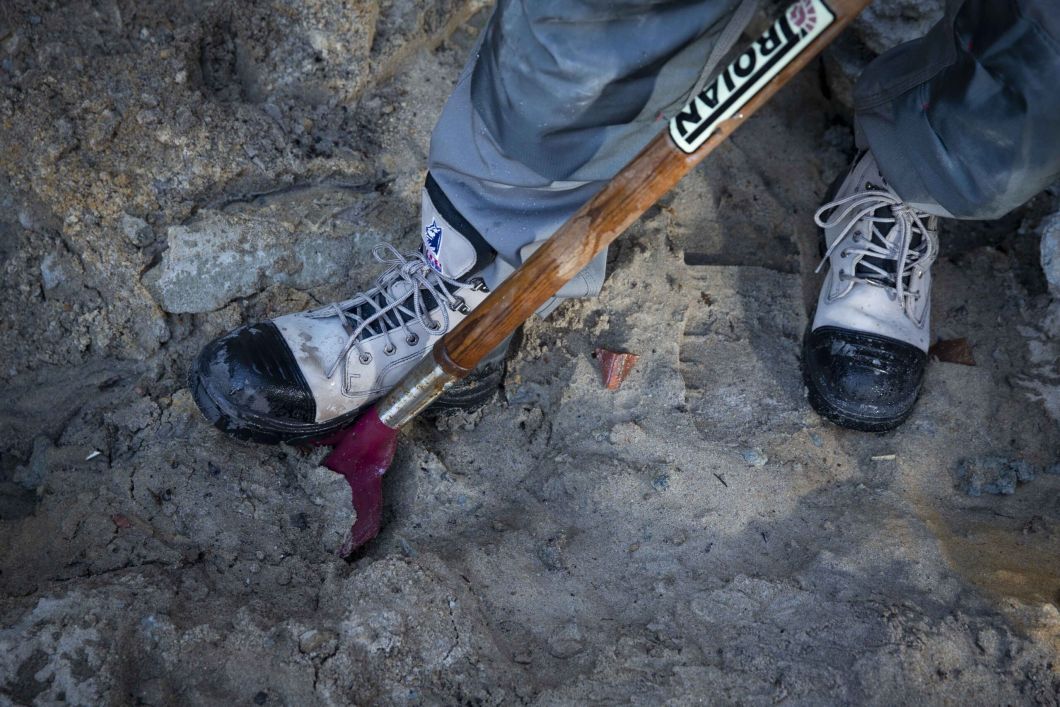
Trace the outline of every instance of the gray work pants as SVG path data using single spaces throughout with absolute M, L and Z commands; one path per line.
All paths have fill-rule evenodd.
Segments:
M 665 119 L 681 108 L 705 68 L 715 67 L 751 16 L 752 0 L 500 0 L 432 135 L 429 171 L 453 205 L 498 253 L 502 268 L 517 267 L 533 248 L 527 244 L 547 238 L 665 126 Z M 882 172 L 901 197 L 941 214 L 973 219 L 995 217 L 1017 207 L 1060 175 L 1060 14 L 1049 0 L 950 0 L 945 17 L 924 38 L 900 46 L 874 60 L 856 86 L 858 140 L 874 152 Z M 563 295 L 595 295 L 604 280 L 604 258 L 600 256 Z

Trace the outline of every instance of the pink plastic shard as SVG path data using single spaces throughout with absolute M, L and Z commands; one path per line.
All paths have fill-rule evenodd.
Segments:
M 323 460 L 324 466 L 342 475 L 350 485 L 356 517 L 350 536 L 338 553 L 344 558 L 377 535 L 380 529 L 382 512 L 382 478 L 392 461 L 396 450 L 398 431 L 382 423 L 374 406 L 360 416 L 354 424 L 326 442 L 335 444 L 334 450 Z
M 622 352 L 615 352 L 600 348 L 596 348 L 595 353 L 600 363 L 603 383 L 608 390 L 617 390 L 632 370 L 639 357 L 634 354 Z

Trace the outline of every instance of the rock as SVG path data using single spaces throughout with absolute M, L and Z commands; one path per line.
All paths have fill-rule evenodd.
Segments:
M 828 85 L 835 99 L 847 110 L 853 110 L 854 102 L 853 95 L 856 82 L 863 69 L 877 56 L 898 45 L 922 37 L 943 16 L 944 0 L 885 0 L 871 3 L 851 25 L 848 31 L 843 34 L 823 53 Z
M 556 658 L 567 659 L 575 656 L 584 651 L 586 646 L 584 637 L 576 622 L 572 621 L 564 624 L 557 628 L 550 636 L 547 644 L 549 653 Z
M 277 2 L 266 2 L 257 7 L 217 13 L 203 47 L 202 68 L 205 85 L 220 97 L 246 100 L 254 103 L 295 99 L 312 104 L 347 99 L 362 89 L 370 75 L 369 55 L 378 7 L 373 3 L 332 3 L 309 2 L 290 5 Z
M 754 467 L 763 467 L 768 461 L 768 456 L 759 449 L 758 448 L 742 450 L 741 455 L 743 460 L 750 465 Z
M 399 537 L 398 540 L 403 556 L 410 558 L 415 558 L 417 554 L 415 550 L 409 542 L 404 537 Z
M 222 209 L 203 210 L 193 222 L 167 228 L 168 249 L 159 264 L 145 275 L 143 280 L 164 310 L 174 313 L 200 313 L 216 310 L 236 298 L 249 296 L 273 284 L 285 284 L 301 289 L 343 281 L 356 266 L 366 266 L 380 234 L 370 230 L 353 231 L 347 214 L 362 214 L 377 194 L 350 187 L 310 187 L 260 197 L 252 203 L 238 203 Z
M 299 650 L 303 653 L 311 656 L 327 658 L 336 652 L 338 644 L 338 636 L 334 631 L 311 629 L 302 633 L 299 637 Z
M 119 226 L 124 237 L 133 245 L 139 247 L 144 247 L 154 242 L 155 237 L 153 231 L 148 223 L 144 219 L 131 215 L 127 213 L 123 213 L 119 220 Z
M 944 9 L 944 0 L 875 0 L 852 23 L 852 32 L 867 49 L 878 55 L 898 45 L 924 36 L 933 25 L 942 17 Z
M 57 261 L 56 256 L 52 253 L 48 253 L 42 260 L 40 266 L 42 284 L 45 290 L 49 290 L 53 289 L 63 282 L 64 278 L 63 272 Z
M 1060 210 L 1044 219 L 1039 228 L 1041 239 L 1041 263 L 1050 291 L 1054 298 L 1060 299 Z
M 550 538 L 538 548 L 538 557 L 545 566 L 547 568 L 552 571 L 560 571 L 568 568 L 564 555 L 563 545 L 566 539 L 561 536 L 557 538 Z
M 634 444 L 646 437 L 643 429 L 633 421 L 625 421 L 617 424 L 612 428 L 609 434 L 609 441 L 615 445 L 625 445 Z
M 348 484 L 317 464 L 325 451 L 241 443 L 208 425 L 197 410 L 183 376 L 202 345 L 231 327 L 345 296 L 379 272 L 349 234 L 381 233 L 413 243 L 427 137 L 485 18 L 460 25 L 477 0 L 209 0 L 192 3 L 19 1 L 1 17 L 0 126 L 0 499 L 0 579 L 4 620 L 0 630 L 0 699 L 20 704 L 209 703 L 251 705 L 668 703 L 698 694 L 749 704 L 859 701 L 1049 703 L 1056 694 L 1054 589 L 1055 498 L 1022 492 L 1016 520 L 954 509 L 950 496 L 926 493 L 902 503 L 909 481 L 955 466 L 973 439 L 1055 464 L 1056 430 L 1009 380 L 1026 369 L 1011 328 L 1022 311 L 1037 315 L 1043 286 L 1026 272 L 1026 250 L 991 251 L 986 260 L 1013 263 L 1004 275 L 977 268 L 975 253 L 939 262 L 946 337 L 975 331 L 979 369 L 940 366 L 911 429 L 884 438 L 825 429 L 806 405 L 798 365 L 816 233 L 811 216 L 849 141 L 810 71 L 777 95 L 732 147 L 718 152 L 615 245 L 605 299 L 567 304 L 546 324 L 531 321 L 508 378 L 513 402 L 489 406 L 473 425 L 412 425 L 386 478 L 385 531 L 349 564 L 334 555 L 353 521 Z M 242 258 L 261 278 L 223 291 L 222 309 L 193 315 L 165 313 L 145 284 L 189 254 L 167 243 L 170 226 L 192 230 L 222 225 L 229 240 L 198 243 L 206 259 Z M 614 393 L 603 390 L 591 352 L 608 330 L 649 362 Z M 305 292 L 306 246 L 350 261 Z M 904 463 L 875 476 L 861 462 L 886 443 Z M 1055 366 L 1054 339 L 1041 334 L 1034 365 Z M 740 450 L 757 446 L 771 457 L 763 470 L 750 469 Z M 956 526 L 947 534 L 924 522 L 929 510 Z M 229 286 L 219 273 L 186 287 Z M 459 31 L 430 52 L 446 25 Z M 929 445 L 918 425 L 938 424 Z
M 854 91 L 858 76 L 874 56 L 854 37 L 847 33 L 843 33 L 823 52 L 822 56 L 828 88 L 837 103 L 848 112 L 852 112 L 854 108 Z
M 958 489 L 969 496 L 979 496 L 983 494 L 1008 495 L 1014 494 L 1018 484 L 1032 481 L 1035 476 L 1035 467 L 1024 460 L 1012 460 L 997 456 L 985 456 L 960 461 L 955 471 Z
M 160 417 L 160 409 L 155 402 L 147 398 L 141 399 L 125 407 L 108 414 L 104 417 L 107 422 L 114 425 L 124 432 L 135 433 L 154 423 Z
M 320 507 L 318 518 L 323 520 L 322 537 L 323 548 L 330 553 L 338 553 L 348 538 L 356 517 L 353 507 L 350 486 L 342 476 L 322 466 L 317 466 L 308 470 L 301 480 L 302 486 L 313 504 Z M 296 518 L 292 523 L 301 529 L 308 529 L 305 518 Z
M 32 454 L 28 463 L 24 466 L 17 467 L 13 476 L 13 481 L 26 489 L 35 489 L 42 484 L 47 475 L 49 466 L 49 458 L 52 454 L 54 447 L 50 439 L 44 436 L 39 436 L 34 440 Z

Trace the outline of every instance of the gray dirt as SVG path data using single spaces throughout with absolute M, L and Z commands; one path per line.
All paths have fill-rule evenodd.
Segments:
M 939 3 L 882 2 L 825 61 L 806 72 L 618 241 L 603 295 L 529 324 L 498 399 L 479 413 L 420 420 L 407 430 L 387 481 L 384 533 L 353 563 L 334 556 L 352 519 L 345 482 L 318 465 L 322 452 L 233 442 L 201 420 L 183 381 L 192 358 L 207 341 L 233 326 L 347 296 L 375 278 L 370 246 L 381 236 L 412 247 L 430 129 L 487 14 L 482 0 L 146 0 L 7 0 L 0 10 L 0 704 L 346 704 L 823 703 L 1057 704 L 1060 682 L 1060 474 L 1017 479 L 1008 495 L 966 496 L 958 478 L 961 461 L 989 459 L 998 469 L 1053 469 L 1060 460 L 1060 315 L 1055 192 L 996 223 L 946 224 L 933 311 L 936 337 L 969 339 L 978 366 L 932 362 L 920 406 L 901 431 L 862 435 L 827 425 L 808 408 L 799 375 L 799 342 L 816 294 L 818 242 L 811 215 L 851 150 L 848 83 L 860 61 L 926 26 Z M 592 352 L 600 346 L 640 354 L 638 365 L 619 391 L 604 390 Z

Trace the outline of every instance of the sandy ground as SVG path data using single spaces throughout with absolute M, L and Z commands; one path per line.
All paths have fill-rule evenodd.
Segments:
M 201 345 L 233 325 L 342 297 L 375 278 L 368 249 L 380 236 L 413 246 L 429 130 L 486 15 L 478 2 L 114 2 L 14 2 L 0 7 L 0 519 L 0 704 L 378 704 L 791 703 L 1057 704 L 1060 699 L 1060 475 L 1045 472 L 1060 461 L 1060 313 L 1039 264 L 1037 230 L 1057 204 L 1048 192 L 998 223 L 945 225 L 933 311 L 937 338 L 968 338 L 976 366 L 933 361 L 919 408 L 902 430 L 881 436 L 848 432 L 822 421 L 807 406 L 799 372 L 799 342 L 816 294 L 818 243 L 811 215 L 852 148 L 843 71 L 873 51 L 893 21 L 911 33 L 923 22 L 916 3 L 888 3 L 845 46 L 798 79 L 617 243 L 603 294 L 528 325 L 497 400 L 476 414 L 420 420 L 405 433 L 388 479 L 384 533 L 351 563 L 334 556 L 351 519 L 344 481 L 317 465 L 321 452 L 238 444 L 200 419 L 183 379 Z M 617 392 L 603 389 L 593 351 L 599 346 L 640 354 L 635 371 Z M 979 487 L 1010 484 L 1008 495 L 969 495 L 960 469 L 974 469 Z M 1020 463 L 1020 482 L 999 473 Z

